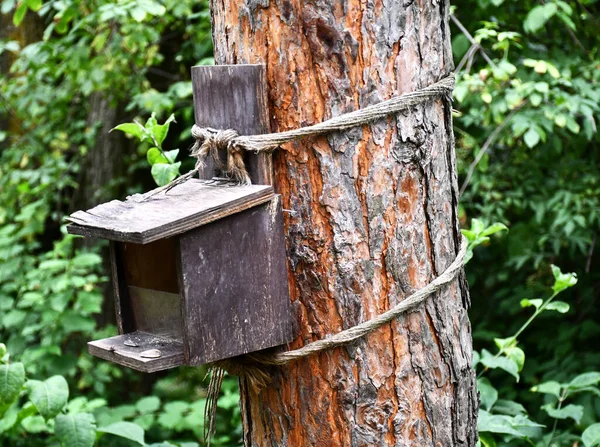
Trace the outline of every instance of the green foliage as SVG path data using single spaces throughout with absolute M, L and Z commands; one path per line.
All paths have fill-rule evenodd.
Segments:
M 102 123 L 95 112 L 99 102 L 105 102 L 136 127 L 124 127 L 141 141 L 138 150 L 130 150 L 124 144 L 118 155 L 125 169 L 123 176 L 116 175 L 95 197 L 122 195 L 139 191 L 152 180 L 144 160 L 148 160 L 158 181 L 164 183 L 179 173 L 178 151 L 163 151 L 162 146 L 176 147 L 190 137 L 167 132 L 177 125 L 171 115 L 174 110 L 183 128 L 189 129 L 193 121 L 190 65 L 211 63 L 212 48 L 207 2 L 134 0 L 87 2 L 70 0 L 55 2 L 1 0 L 0 7 L 3 14 L 11 13 L 16 24 L 29 29 L 23 36 L 35 36 L 38 29 L 44 33 L 38 41 L 23 41 L 19 32 L 12 40 L 0 41 L 0 55 L 9 55 L 10 71 L 0 73 L 0 127 L 0 155 L 0 338 L 8 348 L 0 344 L 0 372 L 4 372 L 0 387 L 0 444 L 13 446 L 80 445 L 121 446 L 145 440 L 150 445 L 188 445 L 199 445 L 202 422 L 199 418 L 204 404 L 203 371 L 175 370 L 163 379 L 141 376 L 90 356 L 84 349 L 87 341 L 113 335 L 118 331 L 110 322 L 111 309 L 103 307 L 103 294 L 110 295 L 102 257 L 103 245 L 91 249 L 64 232 L 63 217 L 80 206 L 86 162 L 95 149 Z M 231 447 L 240 443 L 239 410 L 230 407 L 218 416 L 219 432 L 212 445 Z M 175 428 L 159 423 L 175 410 L 168 404 L 172 401 L 183 401 L 190 407 L 181 413 L 187 422 Z M 222 393 L 225 401 L 236 395 L 236 381 L 229 377 L 230 394 Z M 140 130 L 136 116 L 152 116 Z M 159 386 L 169 382 L 169 392 Z M 183 391 L 180 395 L 171 395 L 172 390 Z
M 510 234 L 496 243 L 485 242 L 486 249 L 476 249 L 477 262 L 468 263 L 467 272 L 473 305 L 471 316 L 478 368 L 488 369 L 478 383 L 485 401 L 482 423 L 490 425 L 480 435 L 484 446 L 517 446 L 521 445 L 558 446 L 586 445 L 593 440 L 593 429 L 582 436 L 600 420 L 599 395 L 592 389 L 574 393 L 565 389 L 566 385 L 586 372 L 600 371 L 597 342 L 600 332 L 596 302 L 599 274 L 596 238 L 600 230 L 600 155 L 597 125 L 600 114 L 600 82 L 597 1 L 478 0 L 453 2 L 453 12 L 486 53 L 487 59 L 478 50 L 468 51 L 473 42 L 457 27 L 452 27 L 454 58 L 461 71 L 457 74 L 455 130 L 461 195 L 460 213 L 463 225 L 480 228 L 473 216 L 484 222 L 502 222 L 510 227 Z M 518 426 L 523 416 L 544 427 Z M 563 275 L 554 263 L 576 273 Z M 525 321 L 528 330 L 521 330 Z
M 522 308 L 534 307 L 534 312 L 518 329 L 513 335 L 506 338 L 494 338 L 494 342 L 498 350 L 495 356 L 485 349 L 480 352 L 474 351 L 474 368 L 480 367 L 477 383 L 481 403 L 479 412 L 478 425 L 481 446 L 513 446 L 518 439 L 529 445 L 560 445 L 563 440 L 572 443 L 580 440 L 585 446 L 596 441 L 597 436 L 595 424 L 590 425 L 584 432 L 578 435 L 571 430 L 557 432 L 558 422 L 571 420 L 576 426 L 581 424 L 586 410 L 583 405 L 575 403 L 564 404 L 567 399 L 584 394 L 596 397 L 600 396 L 600 390 L 597 386 L 600 381 L 600 372 L 593 371 L 578 375 L 567 382 L 562 383 L 552 380 L 541 383 L 531 388 L 531 392 L 546 395 L 545 403 L 540 407 L 550 419 L 554 421 L 552 430 L 548 430 L 546 425 L 533 421 L 524 406 L 515 401 L 506 399 L 500 400 L 498 390 L 484 374 L 494 370 L 503 371 L 511 376 L 518 382 L 520 378 L 519 372 L 523 370 L 525 363 L 525 353 L 518 345 L 520 336 L 544 311 L 555 311 L 566 314 L 570 308 L 567 303 L 554 300 L 556 296 L 577 284 L 577 276 L 573 273 L 563 273 L 557 266 L 551 265 L 551 271 L 554 279 L 551 295 L 546 299 L 523 299 L 519 302 Z M 462 230 L 470 236 L 469 240 L 477 240 L 476 235 L 484 231 L 482 224 L 474 218 L 475 224 L 471 230 Z
M 179 169 L 182 163 L 175 161 L 180 149 L 164 151 L 162 145 L 167 135 L 169 129 L 170 123 L 175 121 L 173 114 L 161 125 L 158 124 L 154 112 L 144 126 L 136 121 L 129 123 L 124 123 L 117 126 L 112 130 L 119 130 L 129 135 L 139 139 L 141 143 L 148 142 L 152 147 L 147 151 L 146 156 L 147 160 L 151 167 L 151 173 L 157 185 L 162 186 L 166 185 L 176 178 L 180 174 Z

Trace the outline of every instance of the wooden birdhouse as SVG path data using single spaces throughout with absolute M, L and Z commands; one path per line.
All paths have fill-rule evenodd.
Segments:
M 145 372 L 152 372 L 182 365 L 199 365 L 287 343 L 292 340 L 292 330 L 280 196 L 274 194 L 273 187 L 266 185 L 238 186 L 226 181 L 192 179 L 167 191 L 133 196 L 124 201 L 111 201 L 86 211 L 79 211 L 70 216 L 69 233 L 109 239 L 117 324 L 120 335 L 88 343 L 89 353 L 107 360 Z

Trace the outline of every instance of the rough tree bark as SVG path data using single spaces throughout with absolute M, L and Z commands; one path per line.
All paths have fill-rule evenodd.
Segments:
M 299 338 L 289 347 L 294 348 L 356 324 L 382 312 L 441 273 L 454 259 L 460 239 L 456 212 L 458 193 L 450 105 L 441 100 L 419 106 L 388 120 L 330 136 L 307 139 L 286 146 L 275 154 L 275 184 L 289 210 L 286 220 L 291 295 L 300 321 Z M 469 294 L 462 274 L 450 287 L 428 300 L 421 308 L 348 347 L 326 352 L 276 371 L 272 385 L 258 394 L 242 386 L 244 433 L 246 446 L 475 446 L 477 397 L 472 362 L 471 332 L 467 314 Z M 448 0 L 413 1 L 399 0 L 211 0 L 216 60 L 217 64 L 266 63 L 272 130 L 281 131 L 307 125 L 390 98 L 394 94 L 416 90 L 437 81 L 453 70 L 448 21 Z

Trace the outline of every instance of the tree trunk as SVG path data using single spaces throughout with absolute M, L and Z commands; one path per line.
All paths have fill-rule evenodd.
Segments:
M 441 99 L 415 107 L 387 120 L 325 137 L 305 138 L 274 153 L 275 185 L 290 212 L 285 216 L 291 295 L 299 320 L 299 337 L 289 348 L 296 348 L 379 315 L 444 271 L 454 259 L 460 240 L 457 216 L 458 192 L 450 105 Z M 276 372 L 270 387 L 257 394 L 241 383 L 245 444 L 253 446 L 474 446 L 476 442 L 477 397 L 473 370 L 470 326 L 467 314 L 469 295 L 463 275 L 415 311 L 345 348 L 337 349 L 291 364 Z M 220 64 L 266 63 L 272 130 L 281 131 L 311 124 L 429 85 L 453 71 L 446 0 L 426 2 L 391 0 L 312 0 L 303 2 L 287 0 L 211 0 L 216 61 Z
M 22 22 L 18 27 L 13 24 L 13 19 L 14 9 L 4 14 L 0 13 L 0 41 L 17 41 L 21 49 L 28 45 L 41 40 L 43 33 L 43 23 L 39 15 L 30 11 L 27 12 Z M 7 103 L 5 99 L 0 96 L 0 130 L 8 131 L 11 135 L 22 135 L 24 131 L 22 124 L 19 118 L 12 109 L 11 104 Z M 16 57 L 11 51 L 5 51 L 0 54 L 0 75 L 6 77 L 11 77 L 10 69 Z

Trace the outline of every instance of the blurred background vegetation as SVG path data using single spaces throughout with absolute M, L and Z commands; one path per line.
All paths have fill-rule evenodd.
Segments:
M 73 445 L 73 437 L 102 446 L 141 445 L 201 445 L 206 382 L 204 368 L 180 368 L 167 373 L 143 375 L 94 359 L 85 352 L 86 341 L 116 334 L 103 245 L 89 245 L 64 233 L 64 216 L 77 209 L 151 188 L 154 184 L 146 156 L 151 146 L 109 130 L 126 121 L 147 122 L 153 112 L 160 123 L 175 115 L 163 147 L 183 149 L 172 163 L 185 172 L 192 164 L 185 155 L 193 116 L 189 70 L 192 65 L 213 63 L 208 3 L 188 0 L 0 0 L 0 343 L 0 373 L 11 380 L 0 381 L 0 446 Z M 597 125 L 600 114 L 600 13 L 596 0 L 464 0 L 452 2 L 452 41 L 458 78 L 455 94 L 455 130 L 461 192 L 460 222 L 476 249 L 467 269 L 472 301 L 471 316 L 482 405 L 479 428 L 483 446 L 591 446 L 600 443 L 600 362 L 598 309 L 600 275 L 597 236 L 600 229 L 600 150 Z M 235 378 L 228 378 L 222 388 L 214 446 L 240 446 L 241 431 Z M 562 274 L 551 263 L 578 276 Z

